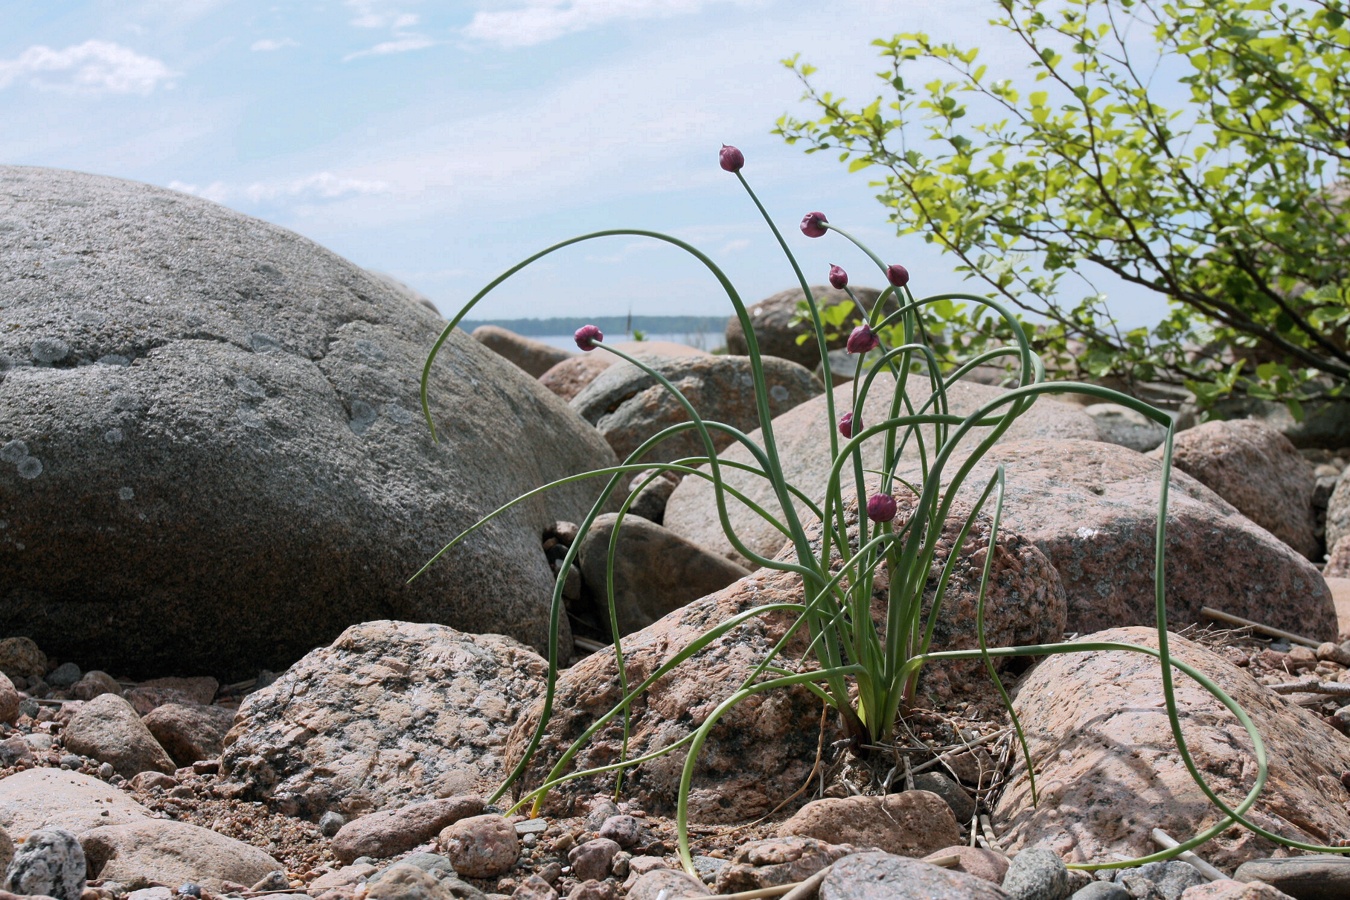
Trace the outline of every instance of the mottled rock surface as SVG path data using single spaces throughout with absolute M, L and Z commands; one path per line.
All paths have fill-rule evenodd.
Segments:
M 1020 756 L 993 816 L 999 834 L 1008 834 L 1011 848 L 1034 845 L 1051 848 L 1071 862 L 1104 861 L 1154 852 L 1150 831 L 1157 827 L 1172 835 L 1197 834 L 1222 815 L 1197 788 L 1177 755 L 1163 705 L 1158 665 L 1153 657 L 1137 652 L 1089 652 L 1049 657 L 1026 677 L 1014 702 L 1038 770 L 1039 807 L 1032 809 L 1025 771 Z M 1250 818 L 1276 833 L 1314 844 L 1350 839 L 1350 813 L 1345 809 L 1340 774 L 1350 768 L 1350 743 L 1313 715 L 1263 687 L 1226 660 L 1180 637 L 1169 641 L 1173 656 L 1202 670 L 1251 715 L 1270 756 L 1270 779 Z M 1211 787 L 1233 804 L 1241 800 L 1257 777 L 1249 737 L 1233 716 L 1198 684 L 1178 672 L 1175 684 L 1183 731 L 1196 762 Z M 1224 869 L 1271 853 L 1275 845 L 1242 829 L 1229 829 L 1204 846 L 1206 860 Z M 1149 628 L 1120 628 L 1083 637 L 1084 641 L 1113 641 L 1156 647 L 1156 633 Z
M 828 420 L 825 398 L 821 395 L 774 419 L 773 428 L 785 478 L 817 503 L 823 498 L 831 463 L 829 437 L 837 424 Z M 665 509 L 665 527 L 696 543 L 723 554 L 744 565 L 748 564 L 726 537 L 719 522 L 713 488 L 704 478 L 686 477 L 670 498 Z M 1018 420 L 1002 439 L 1009 441 L 1022 438 L 1041 437 L 1096 439 L 1097 431 L 1093 421 L 1078 409 L 1067 404 L 1040 402 Z M 750 550 L 770 558 L 784 545 L 782 533 L 728 495 L 728 514 L 733 529 Z M 1007 392 L 998 388 L 963 382 L 948 391 L 949 409 L 955 414 L 966 415 Z M 764 479 L 724 468 L 723 479 L 773 515 L 780 507 Z M 863 426 L 887 420 L 894 383 L 887 375 L 878 377 L 863 409 Z M 885 440 L 879 435 L 863 444 L 863 463 L 865 469 L 879 469 Z M 852 386 L 845 384 L 834 389 L 837 416 L 851 409 Z M 747 464 L 753 462 L 751 455 L 738 445 L 723 452 L 722 458 Z M 927 395 L 912 378 L 909 393 L 919 407 Z M 985 430 L 976 428 L 963 444 L 972 448 Z M 762 436 L 758 429 L 749 435 L 758 444 L 762 444 Z M 848 495 L 853 493 L 851 474 L 846 481 Z M 917 453 L 911 441 L 906 456 Z M 799 504 L 798 514 L 806 516 L 809 512 Z
M 570 401 L 593 381 L 602 372 L 617 363 L 622 364 L 623 360 L 605 351 L 596 350 L 590 352 L 577 354 L 558 363 L 539 376 L 539 383 L 566 401 Z M 709 355 L 688 345 L 657 341 L 629 342 L 614 342 L 606 340 L 605 345 L 613 346 L 635 357 L 639 356 L 647 360 Z
M 1173 458 L 1174 466 L 1204 484 L 1250 519 L 1308 558 L 1313 559 L 1318 555 L 1320 543 L 1317 537 L 1313 501 L 1316 477 L 1312 466 L 1280 431 L 1257 420 L 1208 421 L 1176 436 Z M 1154 458 L 1161 458 L 1160 451 L 1155 451 Z
M 847 857 L 834 864 L 822 883 L 818 893 L 819 900 L 1005 900 L 1009 896 L 997 886 L 972 875 L 931 865 L 920 861 L 877 851 L 869 851 Z
M 220 893 L 225 881 L 252 885 L 271 872 L 285 868 L 279 862 L 256 847 L 198 826 L 166 819 L 148 819 L 141 822 L 95 828 L 80 834 L 80 840 L 99 877 L 135 888 L 155 883 L 178 885 L 191 880 Z
M 1042 439 L 999 443 L 973 468 L 962 495 L 969 497 L 988 480 L 998 464 L 1006 465 L 1007 481 L 1002 523 L 1038 545 L 1058 571 L 1068 598 L 1067 631 L 1085 633 L 1111 627 L 1154 623 L 1154 543 L 1162 463 L 1113 444 L 1086 441 Z M 1318 571 L 1309 561 L 1185 473 L 1174 471 L 1169 492 L 1166 547 L 1166 596 L 1169 625 L 1176 628 L 1203 621 L 1200 607 L 1207 606 L 1320 640 L 1335 639 L 1337 623 L 1329 592 Z
M 59 827 L 77 833 L 102 825 L 134 823 L 150 816 L 150 811 L 121 791 L 96 778 L 77 772 L 48 768 L 34 768 L 0 779 L 0 824 L 16 839 L 42 828 Z
M 86 877 L 86 859 L 80 843 L 70 831 L 59 828 L 46 828 L 31 833 L 17 850 L 5 873 L 3 888 L 16 894 L 45 896 L 60 900 L 80 900 Z
M 31 636 L 48 654 L 133 677 L 183 670 L 237 681 L 265 668 L 278 670 L 354 623 L 387 616 L 442 622 L 467 630 L 505 632 L 542 648 L 551 575 L 539 539 L 548 523 L 580 518 L 598 489 L 593 481 L 552 492 L 495 521 L 410 585 L 407 579 L 448 540 L 508 499 L 557 477 L 613 463 L 610 449 L 553 394 L 462 332 L 452 335 L 433 370 L 429 396 L 440 440 L 433 443 L 419 411 L 419 374 L 443 321 L 359 268 L 292 233 L 187 194 L 111 178 L 39 168 L 0 167 L 0 290 L 9 300 L 0 346 L 0 520 L 0 634 Z M 520 434 L 549 434 L 548 453 Z
M 584 419 L 594 425 L 622 460 L 663 428 L 691 420 L 682 406 L 654 377 L 633 364 L 621 363 L 607 368 L 569 402 L 572 408 Z M 757 426 L 758 416 L 749 357 L 703 355 L 648 360 L 651 366 L 677 388 L 705 420 L 718 421 L 747 432 Z M 765 357 L 762 366 L 771 416 L 779 415 L 822 393 L 822 387 L 809 370 L 786 360 Z M 707 455 L 698 433 L 692 430 L 665 440 L 642 457 L 643 461 L 670 461 L 686 457 Z M 732 436 L 714 430 L 710 435 L 716 451 L 732 442 Z
M 812 837 L 834 843 L 847 843 L 862 847 L 872 847 L 901 856 L 921 857 L 961 841 L 961 830 L 949 806 L 938 796 L 926 791 L 916 790 L 882 796 L 861 796 L 819 799 L 807 804 L 779 827 L 779 834 Z
M 331 808 L 354 815 L 434 797 L 471 793 L 503 776 L 499 749 L 524 706 L 537 697 L 546 673 L 546 662 L 519 642 L 497 635 L 467 635 L 439 625 L 378 621 L 351 627 L 331 646 L 310 653 L 270 686 L 248 696 L 225 743 L 221 768 L 226 782 L 240 786 L 246 797 L 284 802 L 302 815 L 317 815 Z
M 220 706 L 183 703 L 167 703 L 157 707 L 144 715 L 141 721 L 178 766 L 189 766 L 195 761 L 217 758 L 222 751 L 224 738 L 234 721 L 234 711 Z
M 443 829 L 462 818 L 482 814 L 485 805 L 480 798 L 463 796 L 440 799 L 411 804 L 397 809 L 380 811 L 359 818 L 343 826 L 334 837 L 332 844 L 334 854 L 339 860 L 349 863 L 361 856 L 387 858 L 406 851 L 437 836 Z
M 127 779 L 146 771 L 172 773 L 177 766 L 126 700 L 114 694 L 102 694 L 82 704 L 72 717 L 65 730 L 65 744 L 72 752 L 89 756 L 112 765 L 116 772 Z

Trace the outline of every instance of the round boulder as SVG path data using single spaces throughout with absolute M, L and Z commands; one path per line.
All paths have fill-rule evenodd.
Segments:
M 798 344 L 798 338 L 811 332 L 809 325 L 802 323 L 794 324 L 799 312 L 799 303 L 806 299 L 800 287 L 782 291 L 752 305 L 747 310 L 762 354 L 792 361 L 813 371 L 820 363 L 819 345 L 813 337 Z M 725 338 L 728 354 L 747 355 L 748 346 L 740 319 L 733 315 L 728 321 Z M 811 291 L 821 309 L 852 302 L 845 291 L 815 284 Z M 850 330 L 861 321 L 861 315 L 856 313 L 850 317 L 840 333 L 829 341 L 828 346 L 831 350 L 844 348 Z M 871 288 L 853 288 L 854 294 L 869 309 L 879 296 L 879 291 Z
M 0 167 L 0 288 L 6 324 L 0 344 L 0 634 L 28 634 L 54 656 L 137 677 L 189 670 L 235 680 L 285 666 L 353 623 L 394 616 L 480 632 L 502 632 L 543 647 L 552 577 L 539 537 L 549 523 L 582 517 L 599 487 L 590 482 L 554 491 L 489 524 L 410 585 L 407 580 L 445 543 L 499 505 L 540 484 L 614 461 L 607 446 L 553 394 L 463 333 L 451 335 L 433 371 L 429 395 L 440 441 L 433 441 L 420 413 L 419 380 L 423 363 L 444 321 L 367 273 L 298 235 L 189 195 L 111 178 L 39 168 Z
M 1177 434 L 1173 457 L 1174 466 L 1197 479 L 1262 527 L 1309 559 L 1316 559 L 1320 552 L 1313 502 L 1317 481 L 1313 467 L 1280 431 L 1258 420 L 1210 421 Z M 1161 449 L 1152 454 L 1161 459 Z

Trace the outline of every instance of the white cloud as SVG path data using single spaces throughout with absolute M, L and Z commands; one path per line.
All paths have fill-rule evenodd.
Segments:
M 388 28 L 396 30 L 409 28 L 417 24 L 420 19 L 418 15 L 387 8 L 388 4 L 379 0 L 347 0 L 346 5 L 355 11 L 356 17 L 349 22 L 352 26 L 362 28 Z
M 250 46 L 250 50 L 257 52 L 265 52 L 276 51 L 287 48 L 299 46 L 298 42 L 288 37 L 281 39 L 261 39 L 255 42 Z
M 711 3 L 733 1 L 729 0 L 526 0 L 525 5 L 515 9 L 500 11 L 479 11 L 463 30 L 464 36 L 505 47 L 527 47 L 550 41 L 569 34 L 601 26 L 615 20 L 633 20 L 695 14 Z
M 344 62 L 364 57 L 385 55 L 413 51 L 436 45 L 437 42 L 427 37 L 419 35 L 398 36 L 395 40 L 380 43 L 370 48 L 348 54 L 342 58 Z
M 98 40 L 91 40 L 58 51 L 43 45 L 33 45 L 11 60 L 0 60 L 0 90 L 18 81 L 25 81 L 36 87 L 76 93 L 130 93 L 149 94 L 160 84 L 172 78 L 174 74 L 164 63 L 114 43 Z
M 178 181 L 170 181 L 169 189 L 191 194 L 219 203 L 243 200 L 255 205 L 283 200 L 313 201 L 318 200 L 334 200 L 344 196 L 376 194 L 388 191 L 386 182 L 342 177 L 326 171 L 297 178 L 253 183 L 238 189 L 217 181 L 201 187 Z

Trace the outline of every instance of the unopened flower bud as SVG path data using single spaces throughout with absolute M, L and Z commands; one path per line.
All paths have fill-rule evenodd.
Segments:
M 838 422 L 838 429 L 841 435 L 847 439 L 853 437 L 855 421 L 853 412 L 846 412 L 840 418 Z M 861 428 L 861 420 L 856 424 Z
M 848 275 L 841 267 L 832 264 L 830 267 L 828 277 L 830 284 L 836 289 L 843 290 L 848 282 Z
M 816 211 L 807 213 L 803 218 L 800 226 L 802 233 L 809 237 L 816 238 L 823 236 L 827 230 L 825 226 L 828 221 L 823 213 Z
M 604 335 L 599 328 L 591 323 L 578 329 L 574 335 L 577 346 L 582 350 L 588 352 L 593 350 L 596 342 L 603 342 Z
M 723 144 L 719 154 L 719 162 L 722 169 L 726 171 L 734 173 L 739 172 L 744 165 L 745 160 L 742 152 L 736 147 Z
M 894 519 L 897 513 L 897 503 L 894 497 L 885 493 L 876 493 L 869 498 L 867 504 L 867 512 L 868 518 L 877 523 L 888 522 Z
M 849 354 L 864 354 L 877 348 L 881 343 L 868 324 L 864 323 L 856 327 L 851 333 L 846 343 L 846 349 Z
M 897 264 L 892 264 L 886 270 L 886 276 L 890 284 L 898 288 L 903 287 L 909 282 L 909 272 L 904 266 Z

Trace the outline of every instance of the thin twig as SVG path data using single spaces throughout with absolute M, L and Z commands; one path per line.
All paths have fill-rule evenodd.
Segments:
M 1201 858 L 1191 851 L 1184 851 L 1177 856 L 1188 863 L 1207 879 L 1211 881 L 1219 881 L 1228 878 L 1225 874 Z M 1168 849 L 1178 846 L 1179 842 L 1165 832 L 1158 828 L 1154 828 L 1151 833 L 1154 841 L 1164 848 Z
M 1207 607 L 1202 607 L 1201 614 L 1209 618 L 1237 625 L 1248 627 L 1257 632 L 1313 648 L 1319 647 L 1321 642 L 1272 627 L 1234 615 Z
M 968 743 L 956 745 L 953 749 L 939 755 L 933 759 L 912 768 L 911 773 L 917 774 L 935 766 L 944 763 L 961 751 L 973 749 L 996 740 L 1007 734 L 1007 729 L 991 733 Z
M 1350 697 L 1350 683 L 1307 681 L 1267 685 L 1268 689 L 1278 694 L 1309 693 L 1324 694 L 1334 696 Z

